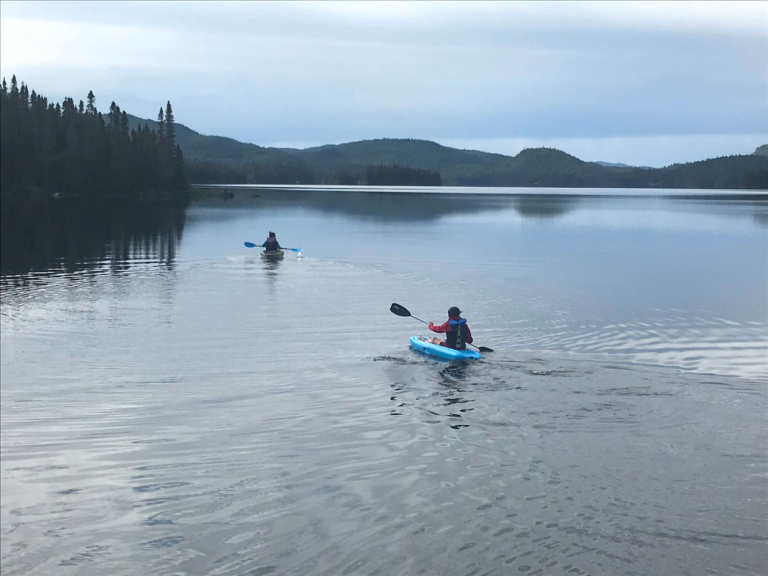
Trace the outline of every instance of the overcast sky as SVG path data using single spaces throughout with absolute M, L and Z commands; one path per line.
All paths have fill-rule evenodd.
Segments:
M 133 115 L 154 118 L 160 106 L 170 98 L 178 121 L 202 133 L 227 136 L 257 144 L 301 147 L 383 137 L 425 138 L 452 146 L 511 154 L 532 146 L 554 146 L 584 159 L 658 166 L 725 155 L 750 153 L 768 141 L 768 2 L 635 2 L 406 3 L 384 2 L 281 3 L 12 2 L 0 2 L 0 73 L 9 80 L 12 75 L 57 102 L 67 95 L 81 100 L 93 89 L 100 110 L 107 110 L 112 99 Z

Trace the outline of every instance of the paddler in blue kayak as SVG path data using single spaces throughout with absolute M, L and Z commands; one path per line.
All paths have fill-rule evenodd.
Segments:
M 276 238 L 276 234 L 270 231 L 268 237 L 262 245 L 263 249 L 264 247 L 266 252 L 275 252 L 281 248 Z
M 458 350 L 466 350 L 466 344 L 474 342 L 466 320 L 460 316 L 462 311 L 456 306 L 449 308 L 448 312 L 449 320 L 440 326 L 435 326 L 431 321 L 429 324 L 429 329 L 434 332 L 447 334 L 445 342 L 435 337 L 428 340 L 424 337 L 423 340 L 428 341 L 434 344 Z

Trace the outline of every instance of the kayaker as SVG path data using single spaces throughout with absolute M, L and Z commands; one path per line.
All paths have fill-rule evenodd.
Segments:
M 435 337 L 428 340 L 433 344 L 439 345 L 458 350 L 466 350 L 466 344 L 474 342 L 466 320 L 460 316 L 462 311 L 456 306 L 449 308 L 448 312 L 449 320 L 440 326 L 435 326 L 431 321 L 429 324 L 429 329 L 434 332 L 447 334 L 445 342 Z
M 263 249 L 264 247 L 267 252 L 273 252 L 281 249 L 280 245 L 276 238 L 276 234 L 270 231 L 269 236 L 262 245 Z

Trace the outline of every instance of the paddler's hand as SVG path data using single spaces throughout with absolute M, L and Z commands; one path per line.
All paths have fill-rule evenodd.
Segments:
M 434 324 L 431 322 L 430 321 L 428 327 L 430 330 L 434 330 Z

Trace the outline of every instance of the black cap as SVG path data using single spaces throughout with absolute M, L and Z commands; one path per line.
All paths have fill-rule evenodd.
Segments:
M 461 310 L 457 307 L 453 307 L 449 308 L 448 313 L 449 317 L 453 317 L 458 316 L 461 314 Z

